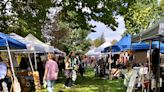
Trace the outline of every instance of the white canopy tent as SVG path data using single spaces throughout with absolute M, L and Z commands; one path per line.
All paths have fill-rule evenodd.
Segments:
M 57 48 L 54 48 L 54 52 L 55 52 L 60 54 L 65 53 L 63 52 Z
M 92 48 L 94 49 L 90 49 L 86 54 L 86 55 L 91 56 L 96 56 L 101 54 L 101 52 L 95 52 L 95 49 L 97 48 Z
M 36 44 L 44 47 L 45 52 L 54 52 L 54 47 L 52 46 L 50 46 L 44 43 L 31 34 L 28 34 L 25 38 L 25 40 L 30 41 L 34 44 Z
M 103 51 L 106 47 L 108 47 L 112 45 L 111 42 L 105 41 L 107 42 L 105 42 L 97 48 L 96 47 L 95 52 L 99 52 Z
M 10 33 L 10 37 L 23 43 L 26 44 L 27 50 L 31 51 L 35 51 L 37 53 L 44 53 L 45 52 L 44 47 L 39 44 L 34 43 L 31 41 L 27 40 L 21 36 L 15 33 Z
M 37 71 L 37 64 L 36 57 L 36 53 L 44 53 L 45 52 L 44 47 L 38 44 L 36 44 L 31 41 L 26 40 L 26 39 L 19 35 L 15 33 L 10 33 L 10 37 L 21 42 L 25 44 L 27 48 L 27 50 L 17 50 L 13 52 L 17 52 L 20 53 L 18 52 L 24 53 L 28 53 L 28 57 L 30 60 L 30 53 L 34 53 L 34 56 L 35 68 Z

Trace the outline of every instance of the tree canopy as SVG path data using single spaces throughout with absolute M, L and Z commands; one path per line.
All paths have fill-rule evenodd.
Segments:
M 55 4 L 55 6 L 62 7 L 62 10 L 60 12 L 60 19 L 69 23 L 73 23 L 75 25 L 70 25 L 70 27 L 74 29 L 75 28 L 79 28 L 79 27 L 83 29 L 88 30 L 95 31 L 91 28 L 95 27 L 90 24 L 89 25 L 89 21 L 93 20 L 98 21 L 103 23 L 109 27 L 113 30 L 115 31 L 118 26 L 118 23 L 116 21 L 116 17 L 114 16 L 125 14 L 128 7 L 128 4 L 132 2 L 134 0 L 63 0 L 60 2 L 57 0 Z
M 95 32 L 93 24 L 88 23 L 92 20 L 104 23 L 114 31 L 118 28 L 118 24 L 116 20 L 118 14 L 124 17 L 125 23 L 127 30 L 125 33 L 135 34 L 140 32 L 141 30 L 145 30 L 160 18 L 164 16 L 164 0 L 0 0 L 0 31 L 5 33 L 9 33 L 14 32 L 22 36 L 26 36 L 29 33 L 31 33 L 40 39 L 43 39 L 43 34 L 45 37 L 45 33 L 52 33 L 47 35 L 53 36 L 51 40 L 55 40 L 54 45 L 58 47 L 57 44 L 62 44 L 61 48 L 70 48 L 70 50 L 80 50 L 84 51 L 87 45 L 88 47 L 90 42 L 86 38 L 90 31 Z M 50 13 L 54 13 L 55 11 L 59 11 L 53 15 L 54 18 L 49 18 Z M 102 40 L 100 38 L 100 44 Z M 50 11 L 53 10 L 53 12 Z
M 48 9 L 52 6 L 52 4 L 51 0 L 1 0 L 0 3 L 0 28 L 1 32 L 8 33 L 14 32 L 20 35 L 25 36 L 29 33 L 31 33 L 36 36 L 36 37 L 41 38 L 42 33 L 41 30 L 44 23 L 47 18 Z
M 132 3 L 129 3 L 128 8 L 128 9 L 127 13 L 123 15 L 124 17 L 125 23 L 127 30 L 125 33 L 136 34 L 147 29 L 149 27 L 154 23 L 158 21 L 161 17 L 164 17 L 164 14 L 162 8 L 163 7 L 162 4 L 164 1 L 164 0 L 160 0 L 162 1 L 160 3 L 159 0 L 136 0 Z
M 94 42 L 92 42 L 95 47 L 99 47 L 101 45 L 105 42 L 104 33 L 102 33 L 100 37 L 94 40 L 92 41 Z
M 54 31 L 53 31 L 51 35 L 55 37 L 55 38 L 52 39 L 52 44 L 56 47 L 63 50 L 64 51 L 68 53 L 68 52 L 73 51 L 77 53 L 79 52 L 81 53 L 85 53 L 89 48 L 90 45 L 91 47 L 90 40 L 85 38 L 87 37 L 87 36 L 89 32 L 89 31 L 81 29 L 82 28 L 74 29 L 69 28 L 68 24 L 64 22 L 58 22 L 58 29 Z M 55 24 L 53 27 L 57 28 L 56 27 Z

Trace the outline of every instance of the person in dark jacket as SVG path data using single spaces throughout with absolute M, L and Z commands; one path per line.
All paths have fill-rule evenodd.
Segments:
M 83 77 L 83 75 L 85 71 L 85 65 L 84 61 L 85 63 L 84 58 L 83 56 L 82 58 L 84 59 L 81 60 L 80 61 L 79 68 L 79 72 L 82 77 Z

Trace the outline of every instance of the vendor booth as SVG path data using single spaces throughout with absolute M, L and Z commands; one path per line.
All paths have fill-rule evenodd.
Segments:
M 159 66 L 161 66 L 161 59 L 160 55 L 161 56 L 160 52 L 162 52 L 162 43 L 160 43 L 164 41 L 164 18 L 162 19 L 160 19 L 159 22 L 158 22 L 151 27 L 149 28 L 145 31 L 140 33 L 141 34 L 135 35 L 132 37 L 132 42 L 137 42 L 144 41 L 149 42 L 150 46 L 149 44 L 149 53 L 146 55 L 148 55 L 148 59 L 149 63 L 148 62 L 149 68 L 150 69 L 152 70 L 150 70 L 149 71 L 149 77 L 151 72 L 152 71 L 153 71 L 153 73 L 154 77 L 150 79 L 151 81 L 151 86 L 149 84 L 149 88 L 151 87 L 151 91 L 152 90 L 156 92 L 163 92 L 164 90 L 162 86 L 161 77 L 162 76 L 161 73 L 161 68 L 163 68 Z M 158 48 L 157 46 L 154 50 L 152 46 L 153 42 L 153 41 L 158 41 Z
M 29 53 L 30 53 L 27 49 L 25 44 L 21 43 L 21 42 L 16 40 L 5 34 L 1 33 L 0 34 L 0 47 L 1 57 L 5 59 L 3 60 L 6 60 L 6 62 L 10 61 L 10 63 L 6 63 L 10 66 L 8 66 L 9 68 L 9 72 L 11 67 L 11 69 L 12 75 L 10 76 L 12 81 L 12 85 L 11 90 L 13 89 L 14 92 L 21 92 L 22 89 L 23 91 L 24 92 L 29 92 L 31 89 L 31 91 L 35 89 L 40 89 L 40 86 L 38 81 L 37 81 L 39 77 L 38 76 L 38 72 L 35 72 L 33 68 Z M 19 63 L 18 64 L 18 60 L 17 55 L 19 55 L 20 54 L 24 54 L 24 56 L 26 56 L 28 60 L 22 61 L 20 63 L 25 62 L 23 63 L 24 67 L 25 65 L 27 66 L 27 70 L 22 70 Z M 6 55 L 8 53 L 9 59 L 8 61 L 8 57 L 6 57 Z
M 14 92 L 21 92 L 21 90 L 20 85 L 16 76 L 14 67 L 13 62 L 11 55 L 11 54 L 10 50 L 13 49 L 26 49 L 26 48 L 25 44 L 22 43 L 18 41 L 11 38 L 5 34 L 1 33 L 0 34 L 0 48 L 3 50 L 7 50 L 8 56 L 9 58 L 9 64 L 10 62 L 9 66 L 10 64 L 12 74 L 11 77 L 12 83 L 16 85 L 14 86 L 18 86 L 16 87 L 10 87 L 14 89 Z M 8 61 L 8 60 L 6 61 L 7 63 Z
M 33 61 L 35 64 L 34 63 L 35 67 L 34 65 L 35 69 L 36 71 L 37 69 L 37 63 L 36 58 L 36 54 L 45 53 L 45 47 L 39 44 L 32 41 L 26 39 L 21 36 L 16 34 L 17 33 L 10 33 L 10 37 L 16 40 L 20 41 L 20 42 L 25 44 L 27 48 L 27 50 L 23 52 L 30 52 L 30 57 L 32 54 L 33 58 L 34 61 Z M 20 63 L 20 60 L 19 61 Z

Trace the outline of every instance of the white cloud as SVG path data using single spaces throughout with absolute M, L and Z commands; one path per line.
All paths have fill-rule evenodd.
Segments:
M 93 32 L 88 35 L 88 39 L 89 38 L 93 40 L 101 36 L 102 33 L 104 33 L 104 36 L 106 41 L 111 41 L 115 39 L 118 40 L 122 39 L 121 38 L 121 36 L 124 32 L 126 30 L 123 17 L 119 16 L 117 16 L 118 20 L 117 18 L 118 24 L 119 22 L 118 29 L 115 31 L 113 31 L 108 27 L 102 23 L 100 22 L 92 21 L 88 22 L 92 24 L 92 25 L 96 25 L 98 27 L 94 28 L 96 31 L 97 32 Z

